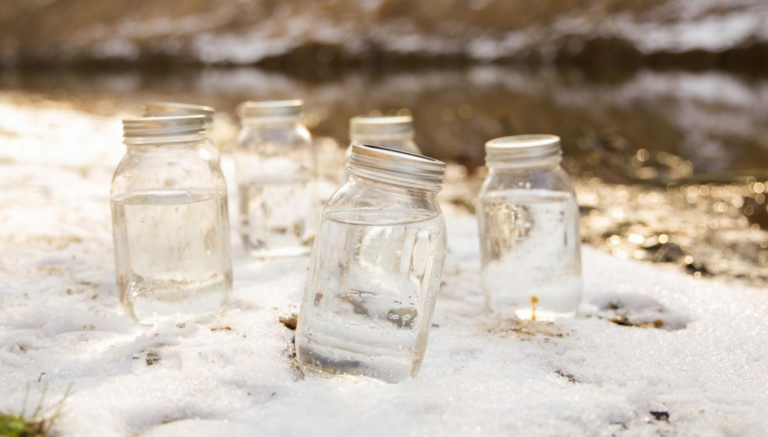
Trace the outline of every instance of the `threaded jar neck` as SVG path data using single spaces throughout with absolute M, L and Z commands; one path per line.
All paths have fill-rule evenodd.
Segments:
M 144 117 L 151 117 L 185 116 L 190 115 L 201 115 L 205 117 L 205 122 L 210 126 L 213 122 L 213 117 L 215 113 L 215 108 L 207 106 L 169 102 L 147 102 L 144 107 Z
M 205 140 L 206 125 L 204 115 L 190 115 L 188 116 L 160 117 L 150 117 L 127 119 L 123 120 L 124 144 L 129 145 L 159 145 L 175 143 L 198 142 Z
M 303 100 L 297 99 L 292 100 L 268 101 L 247 101 L 240 104 L 237 109 L 238 114 L 244 123 L 262 123 L 285 122 L 300 121 L 304 104 Z
M 541 166 L 552 163 L 557 165 L 561 160 L 562 152 L 560 138 L 554 135 L 538 134 L 531 135 L 520 135 L 497 138 L 489 141 L 485 144 L 486 158 L 486 163 L 490 169 L 501 168 L 520 168 Z
M 352 141 L 361 140 L 367 138 L 380 138 L 385 137 L 390 138 L 406 138 L 410 139 L 414 137 L 413 118 L 410 116 L 357 116 L 350 119 L 350 137 Z
M 440 191 L 446 167 L 445 163 L 435 159 L 427 157 L 370 145 L 353 144 L 347 168 L 351 174 L 373 180 L 402 186 L 430 191 Z

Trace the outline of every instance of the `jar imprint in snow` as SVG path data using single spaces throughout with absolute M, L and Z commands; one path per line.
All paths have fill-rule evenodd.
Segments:
M 372 378 L 394 383 L 415 375 L 423 360 L 446 252 L 445 222 L 436 199 L 445 170 L 445 164 L 433 159 L 371 146 L 354 145 L 348 167 L 350 175 L 348 182 L 335 193 L 324 209 L 312 254 L 307 282 L 297 329 L 296 344 L 299 362 L 304 372 Z
M 560 138 L 550 135 L 522 135 L 496 139 L 486 143 L 486 161 L 489 172 L 479 194 L 477 209 L 482 266 L 483 288 L 487 304 L 492 311 L 508 316 L 514 315 L 527 319 L 549 320 L 575 315 L 581 300 L 582 289 L 579 226 L 579 211 L 572 183 L 560 165 L 561 157 Z
M 141 323 L 204 321 L 218 315 L 226 304 L 232 285 L 232 269 L 226 184 L 219 166 L 204 149 L 205 118 L 200 116 L 129 119 L 123 121 L 125 142 L 128 150 L 116 169 L 111 188 L 111 201 L 117 286 L 120 299 L 126 311 Z
M 236 166 L 239 194 L 240 233 L 246 249 L 255 257 L 266 258 L 306 255 L 310 252 L 319 211 L 315 202 L 314 169 L 315 161 L 309 132 L 301 120 L 302 100 L 264 102 L 246 102 L 240 105 L 239 112 L 243 123 L 236 152 Z
M 215 109 L 211 107 L 198 105 L 168 102 L 147 102 L 144 108 L 144 117 L 162 117 L 177 116 L 200 115 L 205 116 L 206 138 L 204 142 L 204 149 L 210 154 L 214 161 L 220 162 L 220 154 L 218 148 L 213 140 L 213 117 L 215 113 Z

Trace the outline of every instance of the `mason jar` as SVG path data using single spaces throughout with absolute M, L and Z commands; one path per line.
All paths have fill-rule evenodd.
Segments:
M 214 161 L 220 162 L 220 153 L 218 148 L 213 139 L 213 117 L 216 111 L 213 107 L 189 104 L 166 102 L 147 102 L 144 108 L 144 117 L 163 117 L 174 116 L 201 115 L 205 117 L 206 129 L 206 137 L 204 143 L 204 149 L 210 154 Z
M 486 161 L 489 172 L 479 193 L 477 211 L 482 268 L 482 281 L 486 302 L 490 309 L 505 316 L 536 320 L 548 320 L 575 315 L 580 304 L 582 295 L 581 263 L 579 225 L 579 210 L 571 180 L 561 166 L 561 149 L 559 137 L 551 135 L 521 135 L 495 139 L 485 143 Z
M 369 378 L 395 383 L 417 374 L 423 360 L 446 252 L 446 232 L 444 219 L 436 197 L 440 190 L 446 164 L 433 159 L 373 146 L 355 144 L 348 164 L 349 180 L 333 196 L 324 209 L 313 248 L 305 291 L 298 322 L 296 339 L 297 355 L 300 366 L 307 373 Z
M 238 106 L 242 124 L 236 152 L 236 169 L 239 193 L 240 232 L 245 247 L 253 256 L 263 259 L 281 257 L 309 255 L 320 208 L 316 205 L 314 189 L 315 161 L 309 132 L 301 118 L 303 103 L 300 99 L 285 101 L 245 102 Z
M 371 145 L 414 154 L 421 154 L 421 151 L 414 141 L 414 135 L 413 118 L 409 115 L 403 115 L 401 116 L 357 116 L 350 119 L 350 138 L 352 143 Z M 351 154 L 352 144 L 348 150 L 348 155 Z
M 357 116 L 350 119 L 349 132 L 351 143 L 346 152 L 346 161 L 350 158 L 352 150 L 352 144 L 365 144 L 420 155 L 421 151 L 414 141 L 413 117 L 409 115 L 402 116 Z M 340 180 L 342 184 L 347 181 L 348 173 L 344 167 L 340 174 Z
M 232 269 L 226 183 L 219 166 L 205 149 L 205 116 L 183 116 L 128 119 L 123 121 L 124 139 L 127 149 L 114 174 L 110 196 L 112 213 L 116 278 L 119 297 L 127 313 L 143 324 L 166 322 L 206 321 L 215 318 L 225 306 L 232 289 Z

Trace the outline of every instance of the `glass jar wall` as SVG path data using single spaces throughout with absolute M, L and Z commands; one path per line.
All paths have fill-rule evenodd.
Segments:
M 522 135 L 496 139 L 486 143 L 486 160 L 489 172 L 479 194 L 477 209 L 481 253 L 483 289 L 488 307 L 493 311 L 504 315 L 536 320 L 547 320 L 575 315 L 581 301 L 582 289 L 579 226 L 579 211 L 572 183 L 560 165 L 561 151 L 559 138 L 551 135 Z
M 415 154 L 421 154 L 421 151 L 414 141 L 413 117 L 409 115 L 402 116 L 358 116 L 350 119 L 350 138 L 352 144 L 365 144 Z M 351 155 L 351 144 L 346 154 Z
M 409 115 L 401 116 L 357 116 L 350 119 L 349 132 L 351 143 L 346 152 L 346 160 L 350 158 L 353 144 L 364 144 L 420 155 L 421 151 L 414 141 L 413 118 Z M 348 175 L 345 166 L 340 172 L 340 183 L 346 183 Z
M 144 113 L 144 117 L 161 117 L 176 116 L 201 115 L 205 117 L 206 135 L 204 142 L 204 148 L 211 156 L 214 161 L 220 162 L 220 153 L 218 148 L 213 139 L 213 117 L 215 113 L 215 109 L 211 107 L 198 105 L 168 102 L 150 102 L 145 104 Z
M 124 137 L 128 150 L 115 171 L 110 196 L 112 213 L 116 275 L 118 294 L 126 312 L 142 323 L 205 321 L 216 317 L 225 306 L 232 289 L 232 268 L 226 183 L 219 166 L 204 148 L 205 117 L 200 116 L 124 119 Z
M 239 199 L 240 233 L 245 247 L 252 255 L 264 259 L 309 254 L 319 213 L 313 180 L 315 175 L 315 163 L 310 134 L 301 119 L 302 100 L 263 102 L 244 102 L 239 108 L 242 124 L 236 152 L 236 165 Z
M 350 161 L 348 182 L 335 193 L 324 209 L 314 246 L 297 329 L 296 344 L 299 363 L 306 373 L 372 378 L 392 383 L 401 381 L 417 373 L 423 360 L 446 252 L 445 222 L 436 199 L 446 165 L 430 158 L 369 146 L 353 145 Z

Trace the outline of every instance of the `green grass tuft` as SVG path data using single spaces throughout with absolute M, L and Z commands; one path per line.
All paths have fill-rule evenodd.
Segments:
M 58 418 L 60 410 L 64 402 L 71 392 L 71 385 L 67 390 L 61 400 L 44 410 L 43 405 L 47 391 L 47 385 L 46 385 L 36 408 L 32 415 L 28 417 L 26 415 L 26 406 L 29 394 L 29 386 L 27 386 L 21 413 L 10 412 L 8 413 L 0 412 L 0 436 L 7 437 L 46 437 L 51 436 L 52 429 L 56 419 Z

